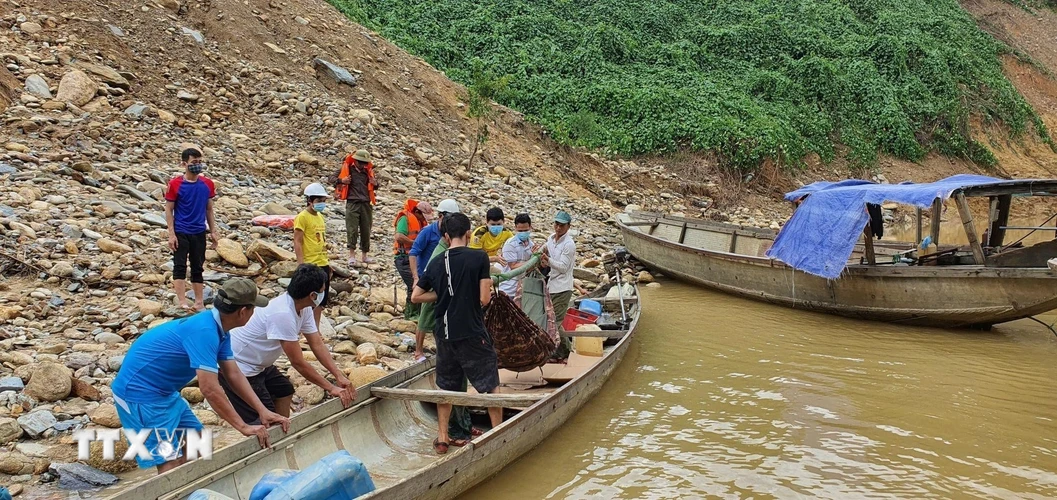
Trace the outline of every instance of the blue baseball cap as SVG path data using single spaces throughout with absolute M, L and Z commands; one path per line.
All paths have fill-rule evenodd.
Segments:
M 554 218 L 554 221 L 563 224 L 571 224 L 572 218 L 570 214 L 563 210 L 558 211 Z

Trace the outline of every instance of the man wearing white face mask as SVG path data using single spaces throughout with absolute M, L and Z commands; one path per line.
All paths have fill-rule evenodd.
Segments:
M 309 381 L 322 388 L 332 396 L 340 398 L 344 406 L 348 407 L 356 397 L 356 390 L 336 364 L 319 334 L 311 312 L 323 300 L 326 275 L 320 267 L 310 264 L 302 264 L 297 268 L 285 293 L 269 301 L 268 306 L 254 311 L 253 315 L 245 326 L 231 330 L 231 347 L 237 365 L 264 406 L 282 416 L 289 417 L 294 387 L 288 378 L 273 365 L 279 356 L 285 353 L 292 366 Z M 248 424 L 252 424 L 259 418 L 257 412 L 237 395 L 222 377 L 220 381 L 237 413 Z M 316 358 L 334 377 L 335 383 L 329 381 L 312 367 L 303 356 L 299 340 L 302 333 L 305 337 L 309 346 Z
M 534 249 L 532 241 L 532 225 L 530 216 L 526 212 L 518 215 L 514 218 L 515 228 L 514 237 L 507 240 L 503 246 L 501 255 L 506 264 L 503 269 L 504 273 L 521 267 L 531 258 Z M 514 279 L 506 280 L 499 284 L 498 289 L 510 297 L 514 297 L 522 275 Z
M 322 299 L 313 309 L 315 324 L 320 324 L 323 308 L 329 304 L 330 292 L 330 281 L 332 273 L 329 263 L 325 238 L 326 223 L 322 214 L 326 207 L 327 192 L 324 186 L 318 183 L 313 183 L 306 187 L 304 193 L 307 207 L 294 218 L 294 249 L 298 264 L 306 263 L 318 266 L 324 270 L 327 276 L 326 283 Z

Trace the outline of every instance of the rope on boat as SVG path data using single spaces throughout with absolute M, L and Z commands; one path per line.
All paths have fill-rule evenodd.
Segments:
M 1047 324 L 1044 322 L 1038 319 L 1033 316 L 1030 316 L 1026 319 L 1030 319 L 1041 324 L 1050 330 L 1056 337 L 1057 335 L 1057 329 L 1055 329 L 1053 324 Z

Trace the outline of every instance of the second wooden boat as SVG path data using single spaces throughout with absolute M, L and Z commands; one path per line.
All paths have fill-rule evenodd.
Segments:
M 1057 194 L 1057 181 L 1011 181 L 1000 184 L 957 189 L 952 193 L 967 231 L 970 245 L 941 245 L 932 256 L 919 255 L 916 243 L 875 243 L 868 237 L 856 245 L 838 279 L 828 279 L 799 270 L 767 255 L 777 236 L 775 231 L 645 212 L 619 213 L 617 223 L 629 251 L 644 264 L 674 278 L 744 297 L 794 308 L 863 319 L 941 327 L 984 327 L 1036 315 L 1057 308 L 1057 273 L 1047 267 L 1047 260 L 1057 255 L 1057 239 L 1030 246 L 1003 246 L 1005 232 L 1024 228 L 1008 225 L 1010 205 L 1013 196 L 1037 196 Z M 991 218 L 984 239 L 976 235 L 966 197 L 979 196 L 991 198 Z M 938 242 L 941 199 L 933 205 L 932 240 Z M 1054 232 L 1057 227 L 1043 227 L 1036 230 Z M 853 209 L 862 214 L 862 205 Z

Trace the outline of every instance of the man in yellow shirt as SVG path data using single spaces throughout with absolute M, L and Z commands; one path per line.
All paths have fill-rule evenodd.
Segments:
M 502 249 L 507 240 L 513 237 L 513 233 L 505 228 L 505 216 L 503 210 L 497 207 L 491 207 L 486 214 L 486 225 L 481 226 L 474 230 L 471 237 L 470 248 L 483 250 L 489 256 L 489 261 L 497 272 L 501 272 L 502 268 L 506 265 L 506 261 L 502 258 Z
M 313 183 L 306 187 L 304 192 L 307 207 L 294 218 L 294 249 L 298 264 L 308 263 L 321 267 L 327 274 L 324 294 L 316 299 L 313 311 L 316 326 L 320 322 L 323 309 L 329 302 L 332 271 L 329 264 L 325 239 L 325 220 L 322 214 L 326 207 L 326 200 L 329 196 L 324 186 L 318 183 Z

